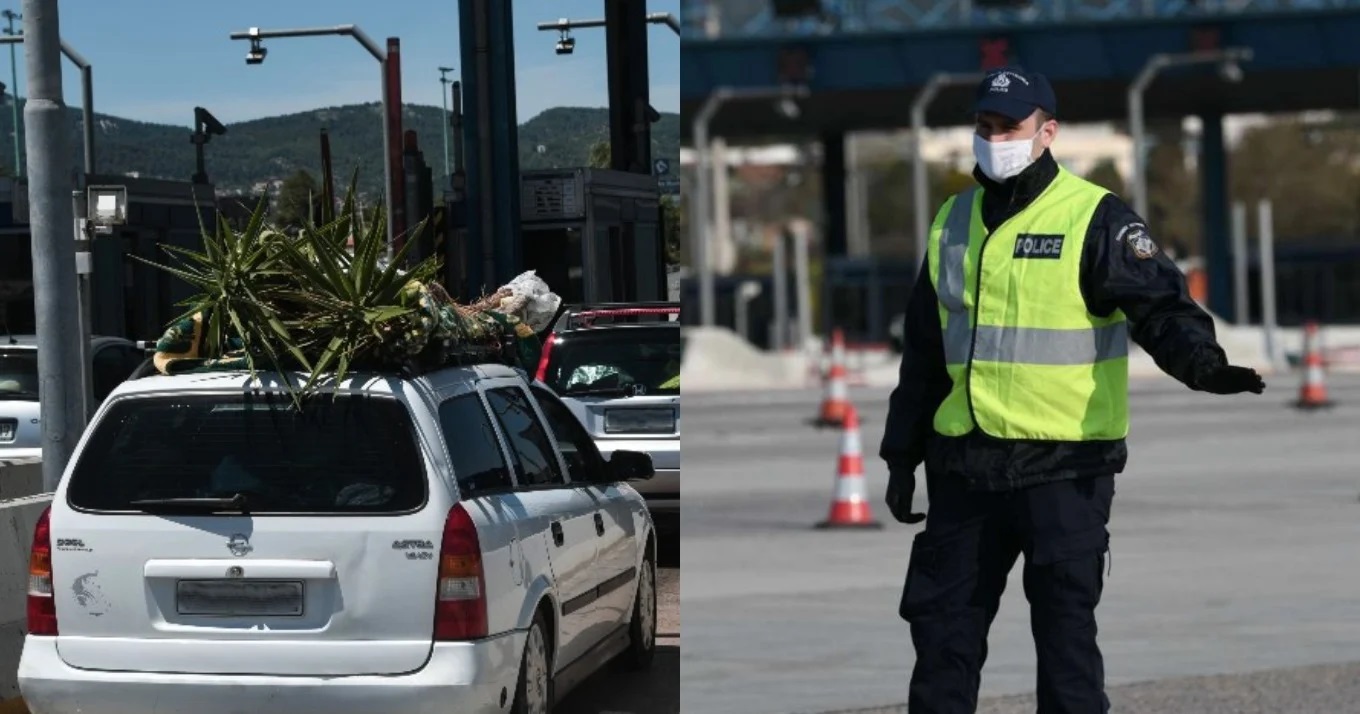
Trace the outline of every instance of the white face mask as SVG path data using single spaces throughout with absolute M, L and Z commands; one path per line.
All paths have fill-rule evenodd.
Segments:
M 1017 175 L 1034 162 L 1033 152 L 1040 133 L 1031 138 L 1000 142 L 992 142 L 974 133 L 973 141 L 975 155 L 982 173 L 995 181 L 1002 182 Z

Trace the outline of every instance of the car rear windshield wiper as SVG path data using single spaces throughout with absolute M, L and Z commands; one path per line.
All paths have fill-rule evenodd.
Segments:
M 222 512 L 227 511 L 245 513 L 249 511 L 249 504 L 246 494 L 238 493 L 229 498 L 179 498 L 145 499 L 132 501 L 130 505 L 141 510 L 149 512 Z

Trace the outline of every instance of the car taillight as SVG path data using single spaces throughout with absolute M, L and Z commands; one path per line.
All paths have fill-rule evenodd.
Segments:
M 543 347 L 540 360 L 535 377 L 535 381 L 544 381 L 546 376 L 549 363 L 551 350 L 557 339 L 555 333 L 548 335 L 545 341 Z
M 439 565 L 434 639 L 443 641 L 479 639 L 488 636 L 487 609 L 484 575 L 479 540 L 475 525 L 462 504 L 454 505 L 447 518 L 442 539 Z
M 58 626 L 53 594 L 50 523 L 50 506 L 42 512 L 36 526 L 30 556 L 27 602 L 27 617 L 28 633 L 32 635 L 53 636 L 58 635 Z

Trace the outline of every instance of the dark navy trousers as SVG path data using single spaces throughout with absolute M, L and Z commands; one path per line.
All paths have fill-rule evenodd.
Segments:
M 914 538 L 900 610 L 901 616 L 909 622 L 916 658 L 909 691 L 909 714 L 972 714 L 976 709 L 981 671 L 987 656 L 987 636 L 1011 570 L 1021 553 L 1025 556 L 1023 577 L 1037 659 L 1037 714 L 1107 714 L 1110 705 L 1104 691 L 1104 664 L 1097 642 L 1095 611 L 1101 597 L 1109 538 L 1107 527 L 1114 490 L 1114 475 L 1064 480 L 1001 493 L 968 492 L 961 479 L 940 477 L 927 472 L 928 512 L 925 529 Z

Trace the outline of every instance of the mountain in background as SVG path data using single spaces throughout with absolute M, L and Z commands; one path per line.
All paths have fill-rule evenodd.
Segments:
M 227 125 L 228 134 L 212 137 L 206 149 L 207 172 L 219 193 L 255 193 L 267 184 L 275 185 L 302 168 L 321 179 L 320 129 L 328 130 L 338 193 L 342 194 L 353 169 L 360 168 L 360 190 L 375 195 L 383 185 L 381 104 L 373 103 L 327 108 Z M 100 175 L 134 175 L 146 178 L 189 180 L 195 171 L 195 153 L 188 127 L 142 122 L 96 113 L 96 169 Z M 520 125 L 519 148 L 521 170 L 586 166 L 591 145 L 610 139 L 608 109 L 563 107 L 548 110 Z M 443 111 L 440 107 L 405 105 L 402 129 L 416 131 L 421 149 L 438 186 L 444 174 Z M 679 165 L 679 115 L 665 112 L 652 128 L 652 158 L 667 158 L 677 172 Z M 77 172 L 82 164 L 83 148 L 79 107 L 72 107 L 70 111 L 70 168 Z M 6 174 L 12 174 L 13 142 L 0 145 L 0 164 Z M 0 107 L 0 136 L 11 136 L 13 122 L 10 107 Z M 454 138 L 450 127 L 450 157 Z

